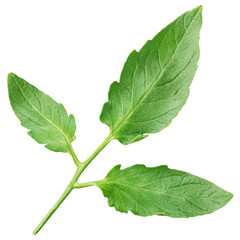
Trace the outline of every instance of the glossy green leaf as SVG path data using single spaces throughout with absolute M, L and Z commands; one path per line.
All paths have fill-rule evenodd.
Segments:
M 109 172 L 104 180 L 98 181 L 93 183 L 102 190 L 104 196 L 108 198 L 109 206 L 114 206 L 117 211 L 128 213 L 126 212 L 130 211 L 136 215 L 144 216 L 159 215 L 164 215 L 179 218 L 193 217 L 210 213 L 224 206 L 231 199 L 233 195 L 212 183 L 199 177 L 177 170 L 170 169 L 166 166 L 161 166 L 150 168 L 143 165 L 135 165 L 126 169 L 120 170 L 120 165 L 117 165 Z
M 68 115 L 63 105 L 56 102 L 50 97 L 42 92 L 32 85 L 27 82 L 23 79 L 12 73 L 8 74 L 8 86 L 10 102 L 14 112 L 21 122 L 21 125 L 25 127 L 30 130 L 28 133 L 34 140 L 41 144 L 46 144 L 45 147 L 51 150 L 58 152 L 67 152 L 71 153 L 71 142 L 75 139 L 75 135 L 76 127 L 75 120 L 73 115 L 68 116 Z
M 143 139 L 147 133 L 155 133 L 160 131 L 170 124 L 172 120 L 178 113 L 185 103 L 189 94 L 189 88 L 197 68 L 197 63 L 199 56 L 199 34 L 202 22 L 202 7 L 200 6 L 182 15 L 156 35 L 152 40 L 147 42 L 139 52 L 133 51 L 128 58 L 121 73 L 120 82 L 113 82 L 110 88 L 108 96 L 108 101 L 104 104 L 100 118 L 102 122 L 110 127 L 112 137 L 119 140 L 122 144 L 128 144 Z

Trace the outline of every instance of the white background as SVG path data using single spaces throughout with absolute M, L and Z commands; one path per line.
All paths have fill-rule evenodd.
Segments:
M 240 239 L 239 225 L 240 203 L 240 170 L 239 163 L 240 109 L 239 48 L 240 38 L 239 29 L 240 19 L 238 1 L 197 1 L 193 0 L 157 1 L 150 0 L 144 1 L 71 1 L 0 0 L 0 105 L 1 109 L 0 132 L 0 239 L 9 240 L 22 239 L 26 240 L 37 239 L 41 240 L 64 239 L 181 239 L 187 240 L 218 239 Z M 113 140 L 98 156 L 81 177 L 82 181 L 101 179 L 115 165 L 121 163 L 123 168 L 140 162 L 149 166 L 165 164 L 172 168 L 186 171 L 209 180 L 234 194 L 234 198 L 223 208 L 212 214 L 188 219 L 176 219 L 155 216 L 145 218 L 116 212 L 114 208 L 109 208 L 100 190 L 92 187 L 73 191 L 37 236 L 31 235 L 34 229 L 63 191 L 75 172 L 75 166 L 69 155 L 51 152 L 38 144 L 27 135 L 27 130 L 21 127 L 10 106 L 7 91 L 7 73 L 13 72 L 33 84 L 59 102 L 63 103 L 69 113 L 74 113 L 77 124 L 76 141 L 72 144 L 80 160 L 85 160 L 105 138 L 108 134 L 108 127 L 99 122 L 99 116 L 103 104 L 106 100 L 110 83 L 119 79 L 122 67 L 129 53 L 134 49 L 139 50 L 147 40 L 151 38 L 178 16 L 201 4 L 203 5 L 203 24 L 200 43 L 201 53 L 198 70 L 191 87 L 191 93 L 186 105 L 170 126 L 160 133 L 152 135 L 140 142 L 124 146 Z

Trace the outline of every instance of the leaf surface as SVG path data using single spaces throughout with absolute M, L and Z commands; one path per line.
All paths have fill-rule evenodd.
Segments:
M 10 102 L 14 112 L 21 122 L 21 125 L 25 127 L 30 130 L 28 133 L 34 140 L 41 144 L 45 144 L 45 147 L 53 151 L 60 152 L 67 152 L 71 153 L 71 142 L 75 139 L 75 135 L 76 127 L 75 120 L 73 115 L 68 115 L 63 105 L 56 102 L 50 97 L 39 90 L 35 87 L 27 82 L 23 79 L 12 73 L 8 74 L 8 86 Z
M 200 6 L 182 15 L 166 27 L 151 40 L 147 42 L 139 52 L 133 51 L 129 56 L 123 68 L 119 82 L 114 82 L 111 84 L 108 96 L 108 101 L 104 105 L 100 117 L 101 122 L 109 126 L 113 138 L 117 139 L 124 144 L 128 144 L 145 138 L 147 133 L 155 133 L 160 131 L 170 124 L 172 120 L 178 113 L 185 103 L 189 94 L 189 88 L 197 68 L 197 62 L 199 58 L 199 34 L 202 22 L 202 7 Z
M 231 199 L 233 195 L 212 183 L 199 177 L 177 170 L 170 169 L 166 166 L 161 166 L 150 168 L 143 165 L 137 165 L 121 170 L 119 165 L 117 165 L 109 172 L 104 180 L 94 182 L 94 185 L 98 186 L 102 191 L 104 196 L 108 198 L 108 202 L 109 206 L 114 206 L 117 211 L 128 213 L 126 212 L 130 211 L 136 215 L 144 216 L 159 215 L 164 215 L 177 218 L 184 218 L 207 214 L 212 212 L 224 206 Z

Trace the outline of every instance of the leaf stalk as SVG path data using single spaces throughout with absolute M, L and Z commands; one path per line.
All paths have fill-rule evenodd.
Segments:
M 96 181 L 92 182 L 88 182 L 80 183 L 77 182 L 73 184 L 73 188 L 83 188 L 91 186 L 95 186 L 96 185 Z
M 81 163 L 78 159 L 71 144 L 69 144 L 70 152 L 69 152 L 72 157 L 74 162 L 77 167 L 80 167 Z

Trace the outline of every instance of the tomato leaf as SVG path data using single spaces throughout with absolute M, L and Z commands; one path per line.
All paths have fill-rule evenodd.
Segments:
M 147 133 L 155 133 L 160 131 L 170 124 L 172 120 L 178 113 L 185 103 L 189 94 L 189 88 L 197 68 L 197 62 L 199 58 L 199 34 L 202 23 L 202 7 L 200 6 L 182 15 L 156 35 L 152 40 L 147 42 L 139 52 L 133 51 L 129 56 L 123 68 L 119 82 L 113 82 L 109 89 L 108 100 L 104 105 L 100 117 L 102 122 L 110 127 L 112 137 L 119 140 L 123 144 L 128 144 L 145 138 Z
M 58 152 L 67 152 L 72 153 L 71 142 L 75 139 L 75 135 L 76 127 L 75 120 L 73 115 L 68 116 L 68 115 L 63 105 L 56 102 L 50 97 L 42 92 L 32 85 L 27 82 L 23 79 L 12 73 L 8 74 L 8 86 L 10 102 L 14 112 L 21 122 L 21 125 L 25 127 L 30 130 L 28 133 L 34 140 L 41 144 L 46 144 L 45 147 L 53 151 Z
M 149 168 L 144 165 L 136 165 L 120 170 L 121 165 L 117 165 L 109 172 L 104 180 L 97 181 L 92 184 L 98 186 L 102 191 L 104 196 L 108 198 L 109 206 L 114 206 L 117 211 L 128 213 L 126 212 L 130 211 L 136 215 L 144 216 L 159 215 L 164 215 L 177 218 L 184 218 L 207 214 L 213 212 L 222 207 L 228 202 L 230 201 L 233 195 L 212 183 L 204 179 L 179 170 L 170 169 L 166 166 L 161 166 Z

